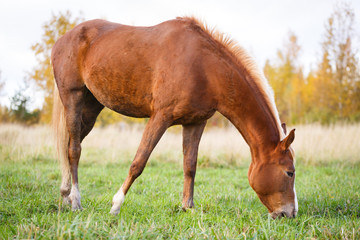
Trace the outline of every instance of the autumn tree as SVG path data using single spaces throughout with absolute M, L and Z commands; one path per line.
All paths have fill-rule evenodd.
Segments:
M 301 96 L 304 83 L 302 68 L 299 63 L 298 59 L 301 48 L 298 43 L 295 33 L 289 32 L 288 37 L 283 48 L 277 51 L 277 57 L 274 62 L 267 60 L 264 69 L 264 73 L 274 90 L 275 99 L 281 119 L 286 122 L 295 122 L 300 117 L 302 109 Z
M 53 13 L 51 19 L 42 26 L 43 32 L 40 42 L 34 44 L 31 48 L 35 54 L 37 62 L 36 66 L 29 75 L 30 80 L 34 81 L 40 90 L 44 93 L 45 97 L 41 113 L 41 121 L 46 123 L 50 122 L 52 109 L 53 98 L 54 80 L 53 73 L 50 61 L 51 51 L 52 47 L 56 41 L 58 39 L 68 31 L 70 30 L 84 19 L 81 17 L 73 17 L 70 11 L 62 12 L 56 15 Z
M 282 120 L 289 121 L 293 123 L 304 123 L 312 122 L 331 123 L 337 121 L 360 121 L 360 75 L 359 60 L 356 54 L 358 52 L 354 45 L 355 40 L 354 22 L 355 18 L 354 11 L 346 4 L 337 5 L 325 25 L 325 31 L 321 45 L 322 50 L 319 61 L 315 69 L 311 70 L 305 78 L 302 72 L 302 68 L 298 61 L 300 49 L 295 35 L 290 33 L 288 39 L 282 50 L 278 50 L 277 59 L 273 62 L 268 60 L 264 68 L 264 72 L 274 89 L 275 94 L 275 98 Z
M 338 120 L 347 121 L 356 120 L 360 120 L 360 88 L 359 84 L 360 80 L 360 75 L 359 62 L 354 44 L 355 33 L 354 26 L 355 15 L 353 9 L 346 3 L 336 6 L 334 11 L 325 24 L 325 33 L 321 44 L 322 48 L 322 54 L 317 68 L 314 73 L 315 77 L 308 83 L 315 85 L 314 98 L 314 103 L 317 107 L 321 122 L 330 122 Z

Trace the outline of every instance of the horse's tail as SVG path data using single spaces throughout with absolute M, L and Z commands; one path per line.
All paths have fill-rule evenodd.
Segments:
M 62 173 L 62 178 L 70 179 L 70 165 L 68 155 L 69 138 L 69 134 L 66 125 L 64 107 L 60 98 L 58 89 L 55 83 L 54 92 L 53 106 L 52 123 L 53 127 L 56 146 L 57 158 L 59 159 Z

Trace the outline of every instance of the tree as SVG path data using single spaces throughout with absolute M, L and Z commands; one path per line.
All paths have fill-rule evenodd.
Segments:
M 52 109 L 53 98 L 54 80 L 53 73 L 50 61 L 51 51 L 52 47 L 56 41 L 58 39 L 68 31 L 75 27 L 79 22 L 83 21 L 83 17 L 73 17 L 70 11 L 63 12 L 65 13 L 60 12 L 58 15 L 52 14 L 51 19 L 42 26 L 43 30 L 43 34 L 40 42 L 34 44 L 31 48 L 35 54 L 37 61 L 36 67 L 33 70 L 29 75 L 30 79 L 35 82 L 39 89 L 45 93 L 45 97 L 41 113 L 41 121 L 46 123 L 50 122 Z
M 354 28 L 354 24 L 355 14 L 348 4 L 344 3 L 336 6 L 334 11 L 325 24 L 325 33 L 321 44 L 322 48 L 322 57 L 315 72 L 316 76 L 311 84 L 315 85 L 317 90 L 314 94 L 315 99 L 318 99 L 317 105 L 323 122 L 329 122 L 338 120 L 347 121 L 355 118 L 360 119 L 360 103 L 359 98 L 360 90 L 359 86 L 360 78 L 359 62 L 356 54 L 357 50 L 355 49 L 353 44 L 355 35 Z
M 302 67 L 298 64 L 298 59 L 301 48 L 298 44 L 296 34 L 289 32 L 287 40 L 284 45 L 284 49 L 278 50 L 276 60 L 273 64 L 267 59 L 264 69 L 264 73 L 269 81 L 270 85 L 274 88 L 275 100 L 282 121 L 294 123 L 298 120 L 301 114 L 301 99 L 302 89 L 304 86 L 304 79 L 302 71 Z
M 40 112 L 41 111 L 37 110 L 30 112 L 28 109 L 28 104 L 31 98 L 23 94 L 25 92 L 27 87 L 25 86 L 16 91 L 14 95 L 10 98 L 11 103 L 10 108 L 10 120 L 13 122 L 23 123 L 28 125 L 38 123 L 39 121 L 40 116 Z
M 9 109 L 6 106 L 0 105 L 0 122 L 9 122 L 10 120 L 10 113 Z M 5 85 L 5 83 L 2 79 L 1 74 L 1 70 L 0 72 L 0 96 L 2 96 Z
M 353 43 L 355 38 L 354 23 L 355 16 L 353 11 L 348 4 L 335 5 L 335 9 L 325 24 L 325 31 L 321 45 L 322 49 L 321 57 L 315 69 L 311 71 L 305 79 L 302 73 L 302 68 L 298 62 L 298 57 L 300 50 L 296 36 L 291 33 L 283 49 L 278 51 L 276 62 L 274 64 L 267 60 L 264 70 L 265 74 L 274 88 L 275 98 L 282 120 L 289 121 L 293 123 L 317 121 L 323 123 L 331 123 L 337 121 L 360 121 L 360 74 L 358 52 Z

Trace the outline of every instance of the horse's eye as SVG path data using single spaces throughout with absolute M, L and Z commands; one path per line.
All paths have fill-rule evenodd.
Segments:
M 293 177 L 294 173 L 295 172 L 292 172 L 286 171 L 286 173 L 291 179 Z

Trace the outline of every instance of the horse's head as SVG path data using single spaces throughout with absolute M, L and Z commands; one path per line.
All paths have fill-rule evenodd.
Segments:
M 261 201 L 268 209 L 273 218 L 281 217 L 285 216 L 291 218 L 295 217 L 298 210 L 298 206 L 294 183 L 295 179 L 294 154 L 290 146 L 294 139 L 295 135 L 295 129 L 293 129 L 286 138 L 279 142 L 275 150 L 265 154 L 260 155 L 258 161 L 253 161 L 250 166 L 248 174 L 249 183 L 257 194 Z M 285 127 L 284 129 L 285 135 L 286 133 Z

